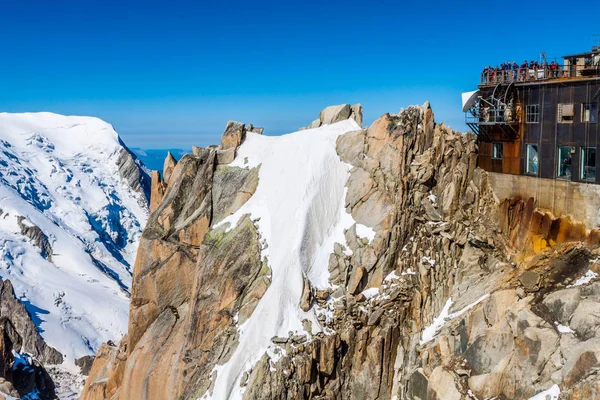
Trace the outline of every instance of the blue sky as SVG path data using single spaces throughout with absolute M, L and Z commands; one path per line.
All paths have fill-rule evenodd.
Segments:
M 362 102 L 367 124 L 386 112 L 396 112 L 402 107 L 430 100 L 438 122 L 445 121 L 457 129 L 464 129 L 459 93 L 475 89 L 483 65 L 536 59 L 542 50 L 552 57 L 590 49 L 593 34 L 599 34 L 600 2 L 586 2 L 585 6 L 565 7 L 565 2 L 500 2 L 304 1 L 300 2 L 184 1 L 2 1 L 0 12 L 0 112 L 44 111 L 97 116 L 112 123 L 129 146 L 149 148 L 186 148 L 217 143 L 227 120 L 232 119 L 265 127 L 267 134 L 287 133 L 311 122 L 326 105 Z

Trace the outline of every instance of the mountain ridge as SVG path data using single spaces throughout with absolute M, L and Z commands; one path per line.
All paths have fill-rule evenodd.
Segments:
M 128 333 L 119 344 L 107 343 L 100 348 L 82 394 L 83 400 L 172 399 L 350 399 L 363 400 L 533 398 L 585 399 L 599 397 L 600 323 L 590 312 L 600 306 L 600 251 L 593 241 L 573 241 L 570 218 L 536 209 L 534 199 L 498 199 L 487 172 L 477 167 L 477 138 L 436 123 L 429 103 L 382 116 L 366 129 L 347 119 L 349 105 L 333 107 L 321 113 L 315 128 L 276 138 L 259 136 L 247 125 L 230 121 L 218 146 L 193 149 L 192 154 L 165 160 L 163 173 L 153 171 L 150 216 L 142 237 L 134 270 Z M 352 218 L 339 236 L 338 226 L 348 214 Z
M 39 357 L 44 364 L 61 364 L 69 373 L 78 374 L 80 369 L 73 362 L 81 357 L 93 355 L 101 342 L 118 339 L 126 329 L 131 270 L 141 232 L 148 215 L 150 173 L 125 145 L 110 124 L 93 117 L 65 116 L 44 112 L 42 113 L 0 114 L 0 278 L 10 281 L 18 300 L 23 303 L 43 340 L 58 351 L 59 358 Z M 25 347 L 34 357 L 40 355 Z

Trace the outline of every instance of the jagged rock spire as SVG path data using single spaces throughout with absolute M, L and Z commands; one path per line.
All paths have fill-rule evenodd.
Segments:
M 173 170 L 177 164 L 177 160 L 174 157 L 171 152 L 168 152 L 168 153 L 165 160 L 163 170 L 163 178 L 164 182 L 168 184 L 168 182 Z

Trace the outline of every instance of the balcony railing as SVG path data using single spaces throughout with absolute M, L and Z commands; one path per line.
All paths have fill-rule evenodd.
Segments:
M 474 112 L 465 112 L 465 122 L 468 124 L 517 124 L 519 121 L 519 117 L 512 108 L 498 108 L 487 107 L 483 108 L 478 108 L 471 110 Z
M 550 66 L 537 68 L 523 68 L 495 71 L 494 70 L 481 73 L 480 81 L 480 85 L 485 86 L 493 86 L 499 84 L 505 84 L 525 82 L 533 82 L 564 78 L 600 77 L 600 67 L 595 66 L 560 65 L 553 69 Z

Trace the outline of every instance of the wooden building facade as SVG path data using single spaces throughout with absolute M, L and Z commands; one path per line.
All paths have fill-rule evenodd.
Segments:
M 483 77 L 478 91 L 470 93 L 470 99 L 463 99 L 463 110 L 467 112 L 467 123 L 478 136 L 479 146 L 478 165 L 487 171 L 600 184 L 600 172 L 596 174 L 596 159 L 600 149 L 600 49 L 591 52 L 565 57 L 564 64 L 555 70 L 545 66 L 539 70 L 520 69 L 497 72 L 492 76 Z

